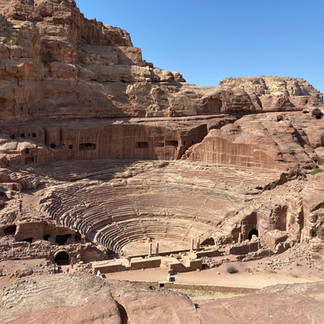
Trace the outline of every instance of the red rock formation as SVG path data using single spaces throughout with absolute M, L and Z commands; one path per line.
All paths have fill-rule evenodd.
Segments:
M 229 78 L 220 82 L 219 86 L 221 87 L 238 88 L 243 89 L 248 93 L 258 96 L 264 110 L 269 110 L 289 108 L 295 106 L 297 107 L 305 105 L 312 106 L 323 105 L 323 94 L 318 91 L 311 85 L 303 79 L 299 79 L 287 77 L 275 77 L 269 76 L 266 77 Z
M 321 104 L 323 97 L 304 80 L 288 78 L 268 78 L 232 79 L 223 81 L 220 88 L 198 87 L 186 84 L 180 73 L 167 71 L 156 68 L 142 59 L 141 50 L 133 46 L 128 33 L 122 29 L 105 25 L 95 20 L 88 20 L 81 14 L 74 1 L 48 1 L 40 0 L 34 1 L 10 0 L 1 2 L 1 11 L 0 30 L 2 37 L 0 51 L 2 58 L 0 69 L 1 86 L 0 99 L 3 111 L 0 121 L 36 120 L 41 119 L 140 116 L 184 116 L 202 114 L 239 113 L 274 110 L 294 110 L 305 106 Z
M 319 172 L 318 174 L 311 176 L 313 181 L 308 184 L 304 189 L 302 193 L 303 200 L 304 226 L 305 226 L 302 233 L 302 238 L 304 241 L 308 241 L 313 238 L 319 236 L 320 231 L 324 232 L 324 184 L 324 174 Z
M 234 123 L 225 126 L 220 129 L 211 130 L 203 142 L 192 147 L 187 151 L 187 155 L 191 161 L 203 161 L 209 163 L 238 165 L 255 167 L 274 168 L 286 170 L 290 167 L 294 167 L 299 166 L 309 168 L 314 168 L 323 158 L 322 152 L 324 133 L 321 119 L 314 118 L 312 114 L 299 113 L 278 113 L 259 115 L 251 115 L 243 117 Z
M 161 251 L 167 253 L 206 245 L 212 247 L 214 255 L 227 257 L 229 253 L 243 261 L 285 251 L 299 242 L 309 243 L 320 261 L 323 248 L 323 209 L 324 203 L 322 174 L 311 175 L 309 170 L 324 164 L 323 96 L 303 79 L 270 77 L 225 79 L 218 87 L 201 87 L 187 84 L 179 72 L 171 72 L 156 68 L 142 59 L 141 49 L 133 47 L 129 34 L 124 30 L 84 18 L 73 0 L 0 0 L 0 122 L 0 260 L 46 258 L 52 262 L 84 262 L 106 259 L 109 254 L 143 255 L 148 241 L 160 243 Z M 2 300 L 5 310 L 1 309 L 0 319 L 25 322 L 30 319 L 51 321 L 61 309 L 54 301 L 60 291 L 65 312 L 55 318 L 55 323 L 64 322 L 67 316 L 77 322 L 102 320 L 111 323 L 175 322 L 215 322 L 215 311 L 219 320 L 244 322 L 245 317 L 258 321 L 256 308 L 277 323 L 281 320 L 309 318 L 316 323 L 319 314 L 310 310 L 319 306 L 314 300 L 297 299 L 303 310 L 294 315 L 293 309 L 279 307 L 286 298 L 267 291 L 259 295 L 206 304 L 196 311 L 192 301 L 183 296 L 120 288 L 107 289 L 95 280 L 56 277 L 58 286 L 53 288 L 54 280 L 38 279 L 41 289 L 31 281 L 20 282 L 5 293 Z M 28 307 L 49 300 L 40 311 L 27 313 Z M 25 298 L 25 291 L 29 291 L 31 304 L 15 302 Z M 71 288 L 77 297 L 71 305 Z M 202 258 L 211 251 L 197 251 Z M 276 306 L 277 313 L 273 315 L 270 304 Z M 41 291 L 52 291 L 45 299 Z M 295 295 L 287 299 L 292 303 L 296 300 Z M 98 297 L 99 290 L 107 297 Z
M 66 323 L 67 317 L 71 322 L 130 323 L 201 323 L 206 324 L 219 322 L 226 323 L 269 323 L 287 323 L 290 319 L 297 323 L 314 324 L 322 324 L 323 304 L 323 283 L 283 285 L 263 289 L 259 292 L 243 296 L 216 300 L 196 305 L 186 296 L 168 291 L 158 290 L 154 291 L 126 283 L 107 283 L 102 279 L 81 275 L 70 276 L 62 274 L 22 279 L 5 290 L 2 300 L 3 305 L 0 314 L 0 321 L 11 321 L 15 323 L 24 323 L 32 321 L 51 323 Z

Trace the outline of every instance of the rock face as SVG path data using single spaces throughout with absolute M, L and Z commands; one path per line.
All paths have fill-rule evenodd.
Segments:
M 292 319 L 298 323 L 321 323 L 323 311 L 323 284 L 302 284 L 290 286 L 281 286 L 265 289 L 256 294 L 213 301 L 200 305 L 197 310 L 192 301 L 185 296 L 162 290 L 152 291 L 129 284 L 115 283 L 106 283 L 101 279 L 85 276 L 52 275 L 21 280 L 5 290 L 2 298 L 0 312 L 0 320 L 5 322 L 24 323 L 35 321 L 50 323 L 66 323 L 67 317 L 71 323 L 83 322 L 100 323 L 148 323 L 157 322 L 162 324 L 167 323 L 201 323 L 205 324 L 220 321 L 224 323 L 248 323 L 252 322 L 257 323 L 285 323 Z
M 222 87 L 237 88 L 245 90 L 249 94 L 253 94 L 259 97 L 263 108 L 267 110 L 284 108 L 284 106 L 288 106 L 317 105 L 323 103 L 323 94 L 318 91 L 311 85 L 303 79 L 276 77 L 269 76 L 267 77 L 258 77 L 236 78 L 229 78 L 220 82 L 219 86 Z
M 322 297 L 321 292 L 313 299 L 311 291 L 319 291 L 317 286 L 313 285 L 307 287 L 297 286 L 290 287 L 284 286 L 276 286 L 269 289 L 265 289 L 259 293 L 253 295 L 235 298 L 224 301 L 206 303 L 199 308 L 198 311 L 200 317 L 201 323 L 209 323 L 214 321 L 217 313 L 217 320 L 224 323 L 271 323 L 284 323 L 291 320 L 295 322 L 308 323 L 320 323 L 322 319 L 319 310 L 323 308 Z M 298 288 L 303 292 L 303 296 L 299 296 Z M 297 309 L 294 305 L 298 304 Z
M 314 168 L 318 163 L 322 163 L 323 159 L 322 148 L 324 144 L 324 135 L 323 120 L 315 118 L 312 113 L 279 113 L 272 113 L 261 115 L 251 115 L 245 116 L 233 123 L 227 125 L 219 129 L 212 129 L 206 137 L 201 143 L 191 147 L 186 153 L 190 160 L 197 161 L 203 161 L 208 163 L 227 164 L 247 166 L 280 169 L 286 170 L 290 167 L 302 166 L 310 168 Z
M 280 253 L 297 244 L 306 244 L 318 257 L 318 267 L 322 270 L 324 226 L 323 166 L 324 160 L 323 95 L 302 79 L 270 77 L 225 79 L 218 87 L 203 87 L 187 84 L 180 73 L 162 70 L 143 60 L 140 49 L 133 46 L 129 34 L 124 30 L 87 19 L 82 15 L 73 0 L 0 0 L 0 261 L 46 258 L 48 262 L 60 264 L 84 263 L 112 258 L 146 256 L 148 244 L 160 244 L 160 252 L 166 254 L 197 249 L 202 257 L 209 253 L 204 247 L 212 247 L 214 255 L 247 260 Z M 59 277 L 22 281 L 3 294 L 0 320 L 22 323 L 46 318 L 46 322 L 64 322 L 67 316 L 78 322 L 140 323 L 151 322 L 213 323 L 216 309 L 224 322 L 245 322 L 235 303 L 241 299 L 228 300 L 225 313 L 222 302 L 213 302 L 197 310 L 188 298 L 175 294 L 150 292 L 104 285 L 95 279 Z M 257 319 L 253 306 L 277 323 L 286 318 L 306 318 L 318 324 L 317 300 L 296 299 L 304 308 L 294 317 L 291 308 L 287 313 L 281 308 L 283 297 L 265 291 L 261 298 L 275 303 L 278 313 L 274 316 L 271 308 L 259 304 L 259 295 L 251 296 L 245 310 L 248 318 Z M 45 299 L 41 293 L 49 290 L 43 309 L 36 313 L 31 309 Z M 57 314 L 59 309 L 56 299 L 61 290 L 60 302 L 66 313 Z M 79 291 L 77 300 L 71 301 L 71 291 Z M 204 267 L 217 262 L 204 260 Z M 287 298 L 292 304 L 295 296 Z M 15 301 L 27 299 L 26 304 Z M 26 291 L 33 293 L 26 299 Z
M 129 34 L 124 30 L 84 18 L 73 0 L 55 1 L 36 1 L 10 0 L 1 2 L 0 11 L 0 30 L 1 34 L 0 49 L 1 58 L 0 73 L 1 82 L 0 99 L 2 112 L 0 121 L 9 121 L 67 118 L 118 117 L 127 116 L 180 116 L 227 113 L 246 113 L 271 110 L 293 110 L 309 105 L 320 105 L 323 100 L 323 96 L 304 80 L 288 78 L 269 78 L 229 79 L 222 82 L 219 88 L 199 87 L 186 84 L 180 73 L 162 70 L 143 60 L 140 48 L 133 47 Z
M 17 241 L 27 240 L 34 242 L 50 236 L 49 243 L 56 244 L 54 237 L 70 235 L 72 246 L 76 234 L 109 250 L 119 254 L 128 244 L 154 237 L 174 239 L 179 229 L 185 229 L 180 246 L 191 239 L 224 243 L 233 242 L 240 244 L 251 236 L 253 229 L 260 235 L 260 242 L 275 253 L 297 241 L 309 241 L 321 228 L 321 199 L 313 206 L 304 183 L 298 187 L 306 196 L 287 197 L 285 202 L 269 198 L 265 191 L 279 188 L 287 183 L 287 192 L 292 195 L 291 182 L 300 176 L 306 182 L 305 172 L 322 164 L 324 159 L 324 129 L 322 121 L 323 96 L 304 80 L 299 79 L 270 77 L 226 79 L 218 87 L 201 87 L 187 84 L 179 73 L 158 69 L 143 60 L 140 49 L 133 47 L 129 34 L 124 30 L 84 18 L 74 1 L 13 0 L 1 2 L 1 54 L 0 78 L 1 125 L 0 158 L 2 190 L 1 195 L 1 229 L 5 237 L 9 231 Z M 86 180 L 90 175 L 77 173 L 77 183 L 70 185 L 71 166 L 77 168 L 80 160 L 97 162 L 84 162 L 85 167 L 99 173 L 106 184 L 94 185 L 89 189 Z M 202 163 L 211 167 L 205 173 L 238 188 L 236 199 L 216 180 L 189 189 L 192 178 L 199 182 L 206 177 L 200 170 Z M 88 247 L 67 249 L 72 257 L 81 256 L 88 260 L 102 256 L 101 250 L 88 252 Z M 54 161 L 66 161 L 59 180 L 48 168 L 40 167 Z M 168 164 L 153 163 L 149 168 L 145 161 L 139 168 L 132 166 L 131 159 L 172 161 L 185 160 Z M 239 183 L 214 171 L 219 166 L 233 172 L 233 167 L 241 171 L 237 175 Z M 253 209 L 243 196 L 258 193 L 262 199 L 255 199 Z M 38 250 L 55 257 L 55 249 L 41 246 Z M 163 168 L 168 185 L 161 187 L 160 173 Z M 23 193 L 35 189 L 34 204 Z M 196 209 L 207 193 L 209 197 L 205 207 Z M 249 182 L 251 167 L 257 180 Z M 30 218 L 38 221 L 28 227 L 25 223 Z M 45 183 L 48 190 L 36 190 Z M 296 222 L 290 225 L 288 217 L 294 217 Z M 14 256 L 5 249 L 7 259 Z M 141 226 L 137 227 L 137 218 L 141 218 Z M 123 171 L 115 173 L 116 165 Z M 101 159 L 113 159 L 102 163 Z M 17 165 L 21 169 L 12 172 Z M 62 187 L 56 181 L 64 181 Z M 179 202 L 178 196 L 186 197 Z M 223 201 L 232 202 L 224 206 Z M 180 173 L 175 176 L 174 168 Z
M 23 280 L 13 285 L 4 292 L 0 307 L 0 320 L 12 320 L 16 323 L 25 323 L 31 320 L 50 323 L 66 323 L 67 318 L 72 323 L 82 322 L 101 323 L 151 323 L 155 321 L 162 323 L 178 321 L 182 323 L 188 322 L 193 323 L 199 323 L 199 318 L 195 311 L 194 304 L 187 297 L 166 291 L 151 291 L 147 288 L 141 288 L 130 284 L 116 283 L 107 283 L 103 280 L 92 276 L 81 275 L 67 276 L 61 275 L 37 277 Z M 18 302 L 18 298 L 25 299 L 24 305 Z M 42 291 L 47 290 L 45 301 Z

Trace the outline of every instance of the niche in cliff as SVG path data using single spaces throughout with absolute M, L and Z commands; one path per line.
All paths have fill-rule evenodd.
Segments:
M 197 114 L 200 115 L 215 115 L 220 113 L 223 105 L 222 100 L 218 98 L 213 97 L 203 98 L 201 105 L 197 108 Z

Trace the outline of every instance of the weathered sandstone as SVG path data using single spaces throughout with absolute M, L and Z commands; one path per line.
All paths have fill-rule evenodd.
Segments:
M 317 289 L 322 289 L 322 284 L 283 289 L 278 287 L 254 295 L 196 305 L 185 295 L 139 288 L 131 284 L 108 283 L 99 278 L 77 275 L 44 275 L 74 264 L 80 272 L 98 271 L 104 260 L 115 271 L 153 267 L 165 267 L 171 272 L 201 270 L 232 262 L 274 257 L 301 247 L 310 262 L 306 264 L 319 272 L 323 270 L 324 230 L 324 152 L 323 95 L 303 79 L 276 77 L 231 78 L 222 81 L 218 87 L 204 87 L 188 84 L 180 73 L 163 70 L 143 60 L 141 50 L 133 46 L 130 36 L 125 30 L 84 18 L 73 0 L 0 0 L 0 262 L 30 262 L 43 257 L 41 266 L 23 269 L 2 276 L 13 281 L 21 277 L 28 277 L 3 291 L 0 313 L 0 322 L 26 323 L 30 321 L 64 323 L 68 317 L 72 322 L 115 323 L 212 323 L 217 320 L 227 323 L 247 323 L 254 322 L 285 323 L 290 320 L 320 323 L 323 300 Z M 42 272 L 42 277 L 29 277 Z M 296 295 L 300 288 L 303 296 Z M 290 307 L 283 307 L 284 300 Z
M 244 90 L 250 94 L 252 93 L 259 97 L 264 109 L 278 109 L 282 108 L 286 105 L 294 106 L 307 105 L 311 106 L 321 104 L 323 103 L 323 94 L 318 91 L 311 85 L 303 79 L 290 78 L 267 76 L 261 77 L 233 78 L 226 79 L 220 82 L 220 87 L 239 88 Z
M 202 161 L 210 163 L 243 165 L 248 166 L 282 169 L 299 166 L 313 168 L 319 163 L 323 163 L 323 156 L 320 149 L 324 144 L 324 132 L 323 121 L 314 117 L 311 113 L 299 113 L 275 113 L 260 115 L 252 115 L 244 116 L 234 123 L 226 125 L 220 129 L 212 129 L 206 138 L 201 143 L 191 147 L 186 153 L 190 160 Z
M 124 30 L 87 19 L 81 14 L 74 1 L 35 1 L 9 0 L 1 2 L 0 45 L 0 53 L 2 57 L 0 68 L 1 85 L 0 98 L 2 108 L 1 121 L 10 121 L 67 118 L 119 117 L 128 116 L 179 116 L 227 113 L 247 113 L 272 110 L 281 111 L 301 109 L 302 107 L 322 104 L 323 96 L 305 81 L 300 79 L 268 77 L 224 80 L 219 87 L 199 87 L 187 84 L 179 72 L 171 72 L 156 68 L 150 63 L 144 62 L 140 49 L 133 47 L 129 34 Z
M 67 318 L 71 323 L 81 322 L 104 323 L 168 323 L 172 322 L 185 323 L 209 323 L 217 321 L 224 323 L 248 323 L 252 321 L 256 323 L 285 323 L 290 320 L 302 323 L 321 323 L 323 310 L 323 284 L 302 284 L 290 286 L 280 285 L 262 290 L 258 293 L 245 296 L 213 301 L 200 305 L 197 310 L 192 301 L 183 295 L 161 290 L 152 291 L 148 289 L 125 283 L 113 282 L 108 284 L 101 279 L 85 276 L 54 275 L 24 279 L 14 284 L 4 291 L 1 306 L 0 320 L 15 323 L 24 323 L 37 320 L 41 322 L 52 323 L 66 323 Z M 46 290 L 46 299 L 42 294 Z

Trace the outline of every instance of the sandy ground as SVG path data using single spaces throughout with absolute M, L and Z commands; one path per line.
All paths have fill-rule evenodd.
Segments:
M 296 277 L 293 275 L 287 275 L 263 272 L 251 274 L 246 272 L 233 274 L 224 273 L 220 273 L 219 269 L 209 269 L 198 272 L 179 273 L 173 277 L 175 277 L 175 283 L 181 284 L 200 285 L 223 286 L 229 287 L 252 288 L 256 288 L 260 289 L 269 286 L 279 284 L 289 284 L 321 281 L 321 279 L 317 277 L 316 278 L 310 277 Z M 154 282 L 162 282 L 167 280 L 167 269 L 155 268 L 157 269 L 151 269 L 127 271 L 116 273 L 105 274 L 107 279 Z
M 324 272 L 307 265 L 296 262 L 289 263 L 281 268 L 274 270 L 267 264 L 279 259 L 271 258 L 246 262 L 237 262 L 225 263 L 216 268 L 209 269 L 184 273 L 179 273 L 175 275 L 175 283 L 181 284 L 200 285 L 205 285 L 261 289 L 268 286 L 279 284 L 289 284 L 324 281 Z M 161 282 L 167 280 L 167 269 L 159 268 L 150 269 L 127 271 L 122 272 L 105 274 L 107 279 L 154 282 Z M 230 275 L 226 270 L 231 266 L 235 267 L 239 272 Z M 284 255 L 280 258 L 284 259 Z

